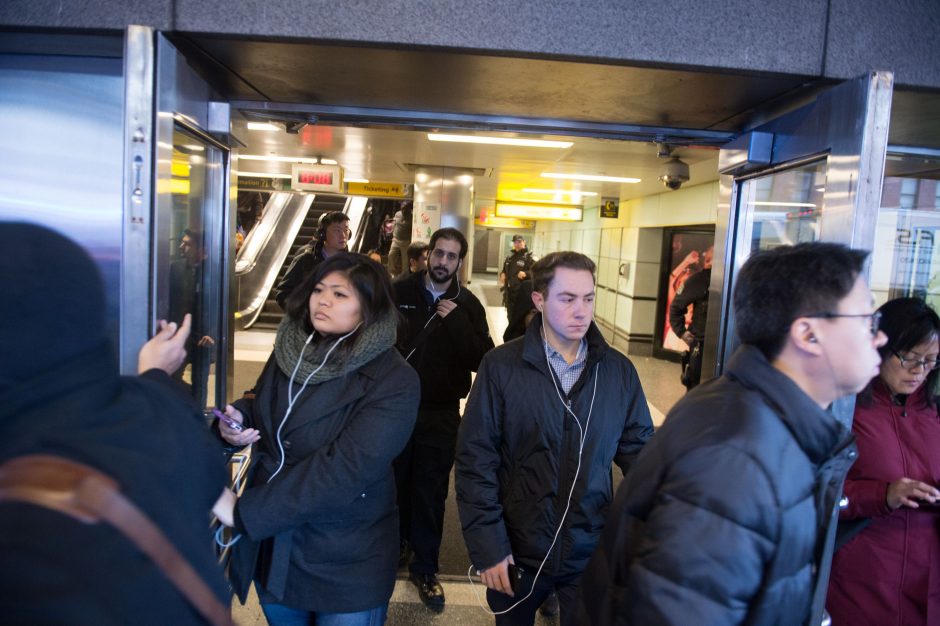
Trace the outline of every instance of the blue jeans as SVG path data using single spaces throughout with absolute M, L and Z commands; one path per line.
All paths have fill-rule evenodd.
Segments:
M 269 626 L 381 626 L 385 624 L 388 604 L 386 603 L 372 609 L 351 613 L 330 613 L 305 611 L 277 604 L 261 604 L 262 608 Z

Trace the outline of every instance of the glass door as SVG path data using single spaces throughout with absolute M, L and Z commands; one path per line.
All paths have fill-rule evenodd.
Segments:
M 187 355 L 182 367 L 173 375 L 189 387 L 200 406 L 213 406 L 225 401 L 216 397 L 216 365 L 222 361 L 220 352 L 222 326 L 217 303 L 221 296 L 219 257 L 210 253 L 219 248 L 220 235 L 217 214 L 221 212 L 219 193 L 226 157 L 226 153 L 213 143 L 174 122 L 171 145 L 157 147 L 161 157 L 157 161 L 157 232 L 161 235 L 155 242 L 155 270 L 156 304 L 155 318 L 181 324 L 185 315 L 190 314 L 192 321 L 192 329 L 186 345 Z
M 235 223 L 229 200 L 230 181 L 229 108 L 164 36 L 146 27 L 129 26 L 125 36 L 125 212 L 121 336 L 121 364 L 123 373 L 136 373 L 136 351 L 157 329 L 158 319 L 180 323 L 186 314 L 193 316 L 185 364 L 174 376 L 189 386 L 195 399 L 203 407 L 227 402 L 233 361 L 230 295 Z
M 731 298 L 736 272 L 753 252 L 782 245 L 813 241 L 832 241 L 871 251 L 874 245 L 885 158 L 893 79 L 891 73 L 875 72 L 824 91 L 812 102 L 753 128 L 722 149 L 719 160 L 721 186 L 715 244 L 715 263 L 711 279 L 708 326 L 704 354 L 703 374 L 720 375 L 724 363 L 736 346 Z M 849 419 L 851 405 L 834 408 L 840 418 Z
M 897 297 L 915 297 L 923 299 L 936 310 L 940 310 L 940 150 L 919 149 L 915 152 L 888 152 L 883 189 L 877 221 L 872 257 L 871 288 L 878 305 Z

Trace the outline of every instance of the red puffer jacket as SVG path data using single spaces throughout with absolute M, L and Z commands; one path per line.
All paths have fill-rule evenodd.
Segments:
M 873 383 L 873 401 L 868 407 L 861 401 L 855 412 L 853 430 L 857 438 L 859 457 L 847 476 L 844 491 L 850 502 L 840 516 L 844 519 L 872 517 L 871 524 L 837 551 L 833 563 L 827 606 L 835 626 L 870 624 L 940 624 L 940 506 L 923 505 L 918 509 L 903 507 L 890 512 L 885 499 L 887 484 L 903 476 L 940 486 L 940 420 L 936 406 L 926 406 L 923 386 L 902 403 L 896 402 L 883 382 L 879 379 Z

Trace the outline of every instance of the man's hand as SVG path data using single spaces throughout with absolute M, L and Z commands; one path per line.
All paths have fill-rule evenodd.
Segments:
M 179 369 L 186 357 L 185 343 L 190 333 L 191 327 L 191 315 L 187 313 L 178 329 L 176 323 L 168 323 L 164 320 L 159 321 L 159 332 L 141 347 L 138 358 L 138 373 L 143 373 L 151 369 L 160 369 L 171 375 Z
M 520 281 L 524 281 L 526 278 L 527 274 L 523 271 L 520 270 L 517 275 L 517 277 Z
M 498 564 L 481 572 L 481 581 L 486 587 L 514 598 L 514 593 L 511 587 L 508 570 L 508 566 L 510 563 L 514 564 L 513 556 L 510 554 Z
M 935 504 L 940 498 L 940 491 L 926 483 L 908 478 L 902 477 L 888 485 L 886 492 L 886 503 L 891 510 L 895 510 L 902 506 L 916 509 L 919 508 L 918 500 Z
M 210 336 L 206 335 L 199 339 L 196 346 L 203 347 L 216 345 L 214 339 Z
M 437 314 L 443 319 L 451 312 L 457 308 L 457 304 L 451 300 L 442 299 L 437 302 Z
M 696 339 L 694 335 L 689 331 L 687 330 L 682 334 L 681 339 L 691 348 L 695 345 Z

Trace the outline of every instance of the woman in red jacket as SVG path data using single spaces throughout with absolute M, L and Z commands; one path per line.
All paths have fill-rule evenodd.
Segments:
M 844 489 L 849 505 L 840 513 L 843 521 L 869 518 L 871 523 L 836 552 L 833 562 L 827 607 L 835 626 L 940 624 L 940 489 L 940 420 L 937 403 L 938 358 L 940 351 L 940 318 L 927 304 L 917 298 L 902 298 L 887 302 L 879 310 L 882 314 L 881 329 L 888 335 L 888 343 L 879 350 L 883 358 L 880 373 L 857 398 L 853 427 L 860 456 L 847 475 Z

